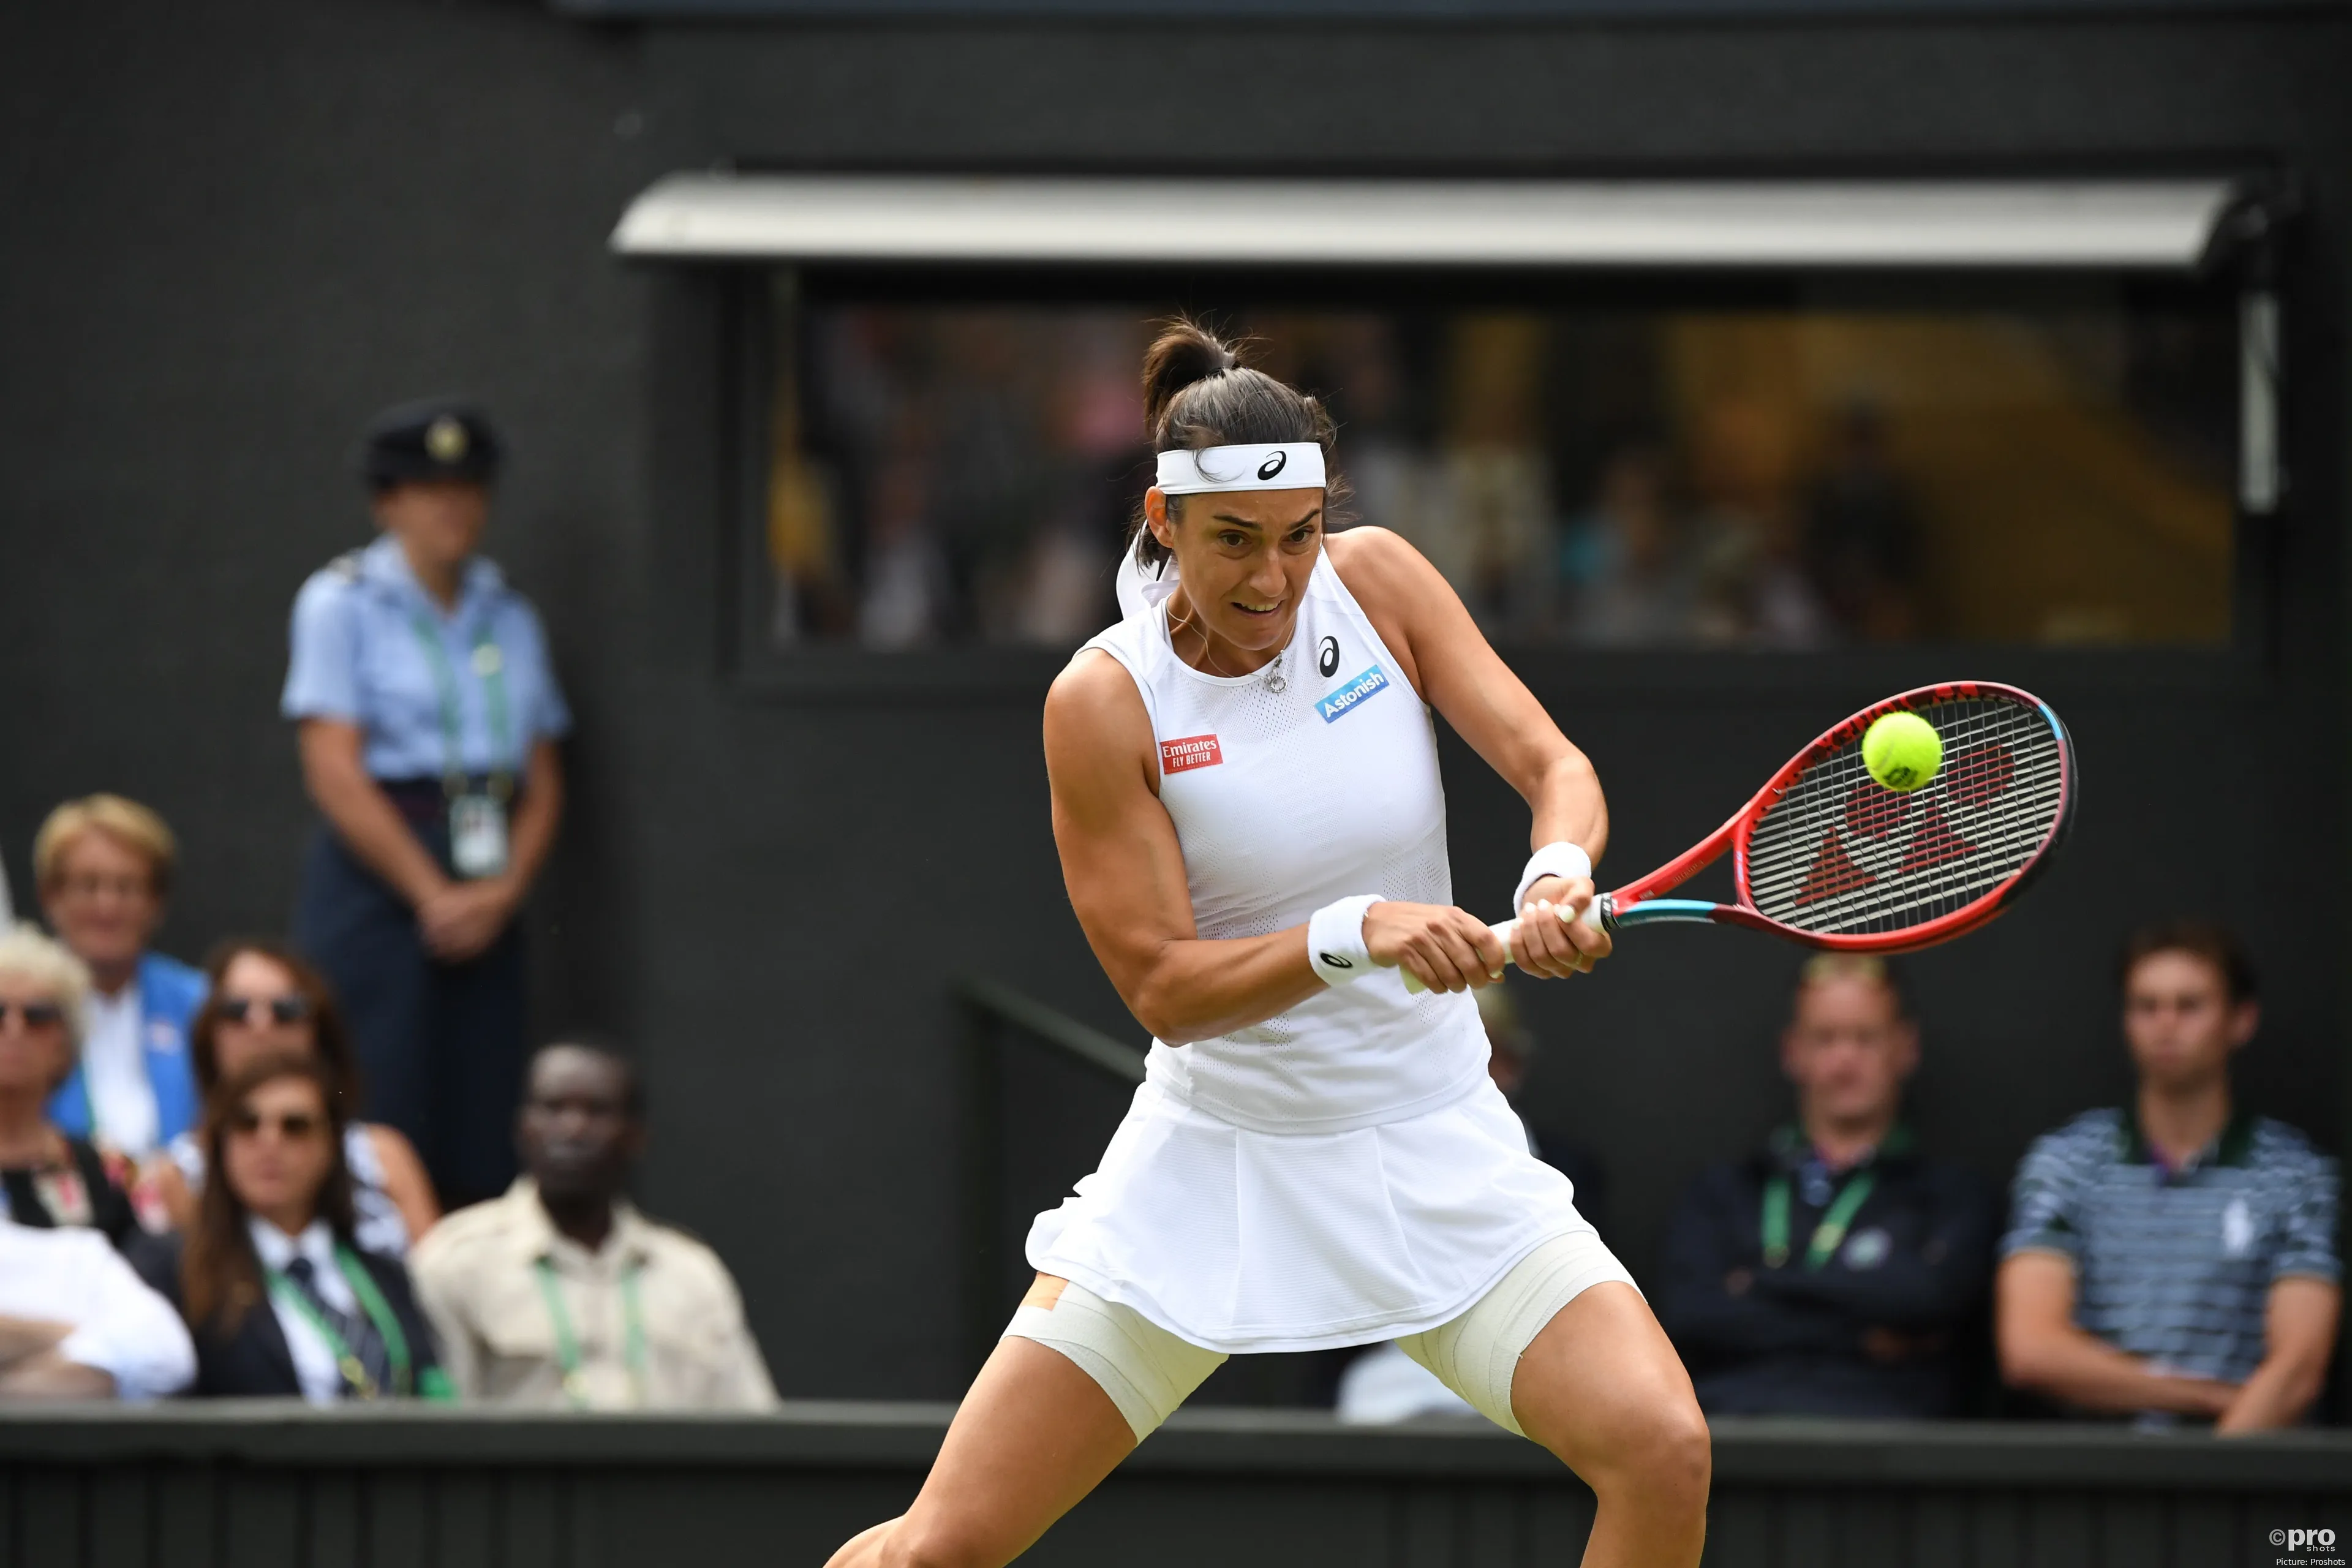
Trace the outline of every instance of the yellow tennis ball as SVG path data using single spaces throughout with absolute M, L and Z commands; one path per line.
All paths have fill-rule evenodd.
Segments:
M 1895 710 L 1874 720 L 1864 738 L 1862 748 L 1864 764 L 1874 779 L 1887 789 L 1900 793 L 1913 792 L 1932 782 L 1939 770 L 1943 753 L 1942 741 L 1934 726 L 1915 713 Z

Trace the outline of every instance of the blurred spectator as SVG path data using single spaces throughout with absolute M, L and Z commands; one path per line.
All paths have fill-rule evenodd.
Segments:
M 194 1332 L 197 1356 L 196 1395 L 299 1395 L 312 1404 L 446 1394 L 431 1334 L 401 1262 L 361 1248 L 355 1238 L 350 1175 L 343 1160 L 345 1124 L 332 1072 L 315 1056 L 265 1056 L 227 1077 L 209 1100 L 201 1138 L 206 1166 L 213 1172 L 187 1232 L 144 1246 L 139 1260 L 148 1280 L 173 1300 Z
M 93 1399 L 151 1400 L 184 1389 L 195 1374 L 194 1353 L 184 1327 L 168 1301 L 142 1282 L 131 1266 L 100 1237 L 87 1231 L 35 1229 L 0 1218 L 0 1402 L 22 1399 Z
M 88 970 L 91 983 L 77 1068 L 58 1089 L 49 1114 L 58 1126 L 102 1148 L 139 1160 L 194 1124 L 200 1108 L 186 1053 L 186 1027 L 203 995 L 203 977 L 191 966 L 147 949 L 163 916 L 177 860 L 177 846 L 167 826 L 151 809 L 122 797 L 101 794 L 64 803 L 48 815 L 34 842 L 35 881 L 48 925 Z
M 267 1055 L 289 1054 L 320 1059 L 341 1086 L 341 1105 L 346 1117 L 355 1116 L 362 1100 L 357 1062 L 331 986 L 320 973 L 278 942 L 247 937 L 216 947 L 205 970 L 210 992 L 192 1027 L 192 1054 L 197 1080 L 207 1098 L 225 1080 Z M 345 1131 L 344 1155 L 352 1184 L 354 1238 L 363 1249 L 388 1257 L 405 1257 L 412 1241 L 436 1222 L 440 1212 L 425 1169 L 406 1138 L 392 1126 L 351 1121 Z M 193 1134 L 182 1134 L 153 1164 L 157 1188 L 173 1222 L 184 1230 L 194 1225 L 206 1167 L 201 1142 Z
M 1571 524 L 1561 551 L 1562 571 L 1570 591 L 1564 630 L 1573 640 L 1600 647 L 1663 647 L 1686 642 L 1692 635 L 1696 584 L 1682 548 L 1681 531 L 1670 507 L 1669 471 L 1662 452 L 1634 447 L 1612 456 L 1605 468 L 1592 510 Z
M 2252 1038 L 2260 1021 L 2255 974 L 2242 946 L 2222 928 L 2197 921 L 2146 928 L 2128 940 L 2120 967 L 2124 1027 L 2139 1082 L 2131 1106 L 2087 1112 L 2032 1144 L 2017 1173 L 1999 1282 L 1998 1348 L 2007 1381 L 2085 1411 L 2139 1415 L 2147 1426 L 2188 1418 L 2214 1421 L 2225 1433 L 2291 1425 L 2302 1419 L 2321 1391 L 2340 1312 L 2340 1267 L 2335 1247 L 2338 1169 L 2293 1127 L 2233 1107 L 2228 1060 Z
M 450 1215 L 418 1245 L 415 1260 L 421 1296 L 440 1331 L 450 1371 L 462 1397 L 551 1409 L 765 1408 L 776 1403 L 769 1374 L 745 1323 L 736 1284 L 715 1253 L 690 1237 L 644 1218 L 621 1194 L 645 1139 L 639 1088 L 631 1067 L 612 1053 L 574 1044 L 544 1048 L 533 1061 L 517 1133 L 527 1173 L 504 1197 Z
M 1853 636 L 1873 642 L 1907 641 L 1917 634 L 1917 616 L 1911 586 L 1917 569 L 1917 519 L 1909 490 L 1891 464 L 1884 414 L 1875 404 L 1859 399 L 1843 411 L 1827 467 L 1812 496 L 1806 546 L 1811 571 L 1832 616 Z
M 1693 470 L 1704 508 L 1696 524 L 1700 589 L 1693 626 L 1699 641 L 1785 649 L 1817 647 L 1829 640 L 1834 627 L 1804 567 L 1802 520 L 1794 508 L 1794 443 L 1785 411 L 1768 400 L 1745 395 L 1719 398 L 1703 410 L 1693 430 Z
M 1918 1063 L 1918 1034 L 1892 974 L 1877 958 L 1823 953 L 1805 964 L 1781 1044 L 1782 1068 L 1798 1090 L 1798 1121 L 1777 1131 L 1760 1152 L 1706 1171 L 1672 1221 L 1661 1269 L 1660 1318 L 1690 1368 L 1702 1405 L 1710 1414 L 1794 1414 L 1873 1417 L 1933 1417 L 1955 1413 L 1963 1338 L 1984 1301 L 1998 1205 L 1980 1182 L 1958 1167 L 1922 1157 L 1900 1116 L 1902 1087 Z
M 88 971 L 69 952 L 26 923 L 0 937 L 0 1211 L 22 1226 L 87 1226 L 100 1231 L 119 1247 L 136 1230 L 135 1215 L 122 1184 L 130 1170 L 120 1155 L 103 1154 L 89 1141 L 61 1130 L 47 1114 L 59 1084 L 73 1075 L 90 986 Z
M 1600 1161 L 1557 1132 L 1538 1129 L 1521 1108 L 1520 1096 L 1536 1048 L 1535 1037 L 1520 1020 L 1508 986 L 1497 984 L 1475 993 L 1490 1047 L 1489 1075 L 1519 1117 L 1531 1152 L 1569 1177 L 1574 1184 L 1578 1210 L 1599 1228 L 1605 1190 Z M 1391 1342 L 1366 1349 L 1349 1363 L 1338 1380 L 1337 1412 L 1341 1420 L 1358 1424 L 1383 1424 L 1427 1415 L 1476 1415 L 1475 1409 Z
M 484 416 L 463 404 L 434 399 L 385 411 L 369 427 L 362 454 L 379 539 L 312 574 L 296 599 L 281 713 L 298 722 L 304 782 L 326 822 L 307 859 L 295 920 L 296 943 L 330 975 L 347 1012 L 378 1113 L 415 1142 L 441 1193 L 458 1203 L 500 1191 L 514 1173 L 509 1126 L 520 1079 L 525 1037 L 525 963 L 518 915 L 560 829 L 564 781 L 557 741 L 571 726 L 537 611 L 478 551 L 501 447 Z

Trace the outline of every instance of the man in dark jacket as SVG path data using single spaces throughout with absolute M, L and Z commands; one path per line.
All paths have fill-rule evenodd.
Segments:
M 1988 1290 L 1997 1206 L 1989 1186 L 1964 1169 L 1922 1157 L 1899 1117 L 1902 1086 L 1918 1063 L 1918 1033 L 1893 976 L 1879 959 L 1823 953 L 1806 964 L 1781 1045 L 1783 1069 L 1797 1089 L 1798 1115 L 1753 1156 L 1708 1169 L 1685 1201 L 1671 1228 L 1661 1271 L 1660 1318 L 1690 1369 L 1702 1406 L 1710 1414 L 1933 1417 L 1955 1413 L 1958 1379 Z

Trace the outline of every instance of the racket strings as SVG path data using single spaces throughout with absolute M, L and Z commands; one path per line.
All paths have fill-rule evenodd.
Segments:
M 2010 699 L 1984 698 L 1927 704 L 1916 710 L 1939 731 L 1946 752 L 1936 781 L 1907 795 L 1886 791 L 1868 776 L 1857 736 L 1803 773 L 1758 822 L 1747 846 L 1748 893 L 1759 912 L 1790 928 L 1827 936 L 1895 933 L 1959 912 L 2015 875 L 2038 854 L 2063 808 L 2063 742 L 2037 707 Z

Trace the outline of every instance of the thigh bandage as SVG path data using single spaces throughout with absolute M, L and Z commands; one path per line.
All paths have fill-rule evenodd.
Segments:
M 1438 1327 L 1396 1342 L 1404 1352 L 1478 1411 L 1511 1433 L 1525 1436 L 1512 1410 L 1511 1393 L 1517 1364 L 1528 1347 L 1561 1309 L 1592 1285 L 1612 1280 L 1633 1284 L 1632 1277 L 1590 1226 L 1542 1243 L 1520 1261 L 1465 1312 Z
M 1223 1353 L 1192 1345 L 1129 1307 L 1106 1300 L 1076 1283 L 1040 1275 L 1014 1313 L 1004 1336 L 1025 1338 L 1061 1352 L 1097 1383 L 1125 1417 L 1139 1441 L 1149 1436 L 1227 1357 Z

